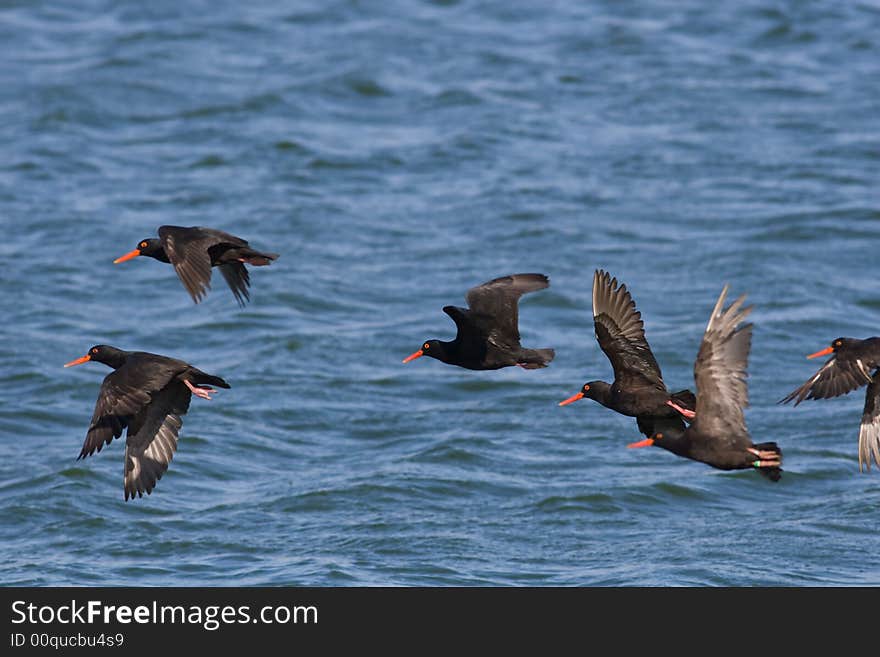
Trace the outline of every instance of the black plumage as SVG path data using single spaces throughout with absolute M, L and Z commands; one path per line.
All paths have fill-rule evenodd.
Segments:
M 524 294 L 547 288 L 550 282 L 544 274 L 526 273 L 497 278 L 470 289 L 465 296 L 470 307 L 445 306 L 442 310 L 453 319 L 457 328 L 457 336 L 451 341 L 427 340 L 418 351 L 404 359 L 404 363 L 425 355 L 446 363 L 474 370 L 492 370 L 515 365 L 530 369 L 546 367 L 555 355 L 554 349 L 526 349 L 521 346 L 518 324 L 518 300 Z
M 781 476 L 782 453 L 775 442 L 753 444 L 745 422 L 744 409 L 748 405 L 747 366 L 753 324 L 740 325 L 752 310 L 751 306 L 744 308 L 745 295 L 741 296 L 727 308 L 723 308 L 728 289 L 726 285 L 717 301 L 704 334 L 694 367 L 694 377 L 697 390 L 695 416 L 691 425 L 682 431 L 676 429 L 655 433 L 652 437 L 630 446 L 637 447 L 652 445 L 661 446 L 677 455 L 702 462 L 723 470 L 749 469 L 754 468 L 772 481 L 778 481 Z
M 140 256 L 147 256 L 163 262 L 172 264 L 179 278 L 195 303 L 199 303 L 210 289 L 212 268 L 217 266 L 240 306 L 244 306 L 250 299 L 250 277 L 245 265 L 264 266 L 278 258 L 278 254 L 257 251 L 250 247 L 247 241 L 223 231 L 204 227 L 159 226 L 157 238 L 148 238 L 141 241 L 136 249 L 116 259 L 115 264 Z
M 691 418 L 695 403 L 694 394 L 689 390 L 670 393 L 663 380 L 660 368 L 646 339 L 643 321 L 627 288 L 603 270 L 596 270 L 593 279 L 592 300 L 595 335 L 599 345 L 612 365 L 614 379 L 612 383 L 598 380 L 585 383 L 580 392 L 559 403 L 565 405 L 586 397 L 594 400 L 606 407 L 624 415 L 636 417 L 639 429 L 648 437 L 659 431 L 684 430 L 685 425 L 680 409 Z
M 90 349 L 87 355 L 67 363 L 66 367 L 92 361 L 104 363 L 115 370 L 104 378 L 85 440 L 77 460 L 90 456 L 127 430 L 124 464 L 124 500 L 151 492 L 168 467 L 177 449 L 179 431 L 182 424 L 181 416 L 187 413 L 193 393 L 210 400 L 209 393 L 216 392 L 210 386 L 231 388 L 222 378 L 208 374 L 183 361 L 151 353 L 126 351 L 108 345 L 96 345 Z
M 872 459 L 880 468 L 880 337 L 873 337 L 861 340 L 852 338 L 842 337 L 833 341 L 831 346 L 807 357 L 812 358 L 832 354 L 819 370 L 803 384 L 782 399 L 780 403 L 795 402 L 795 406 L 806 399 L 827 399 L 847 394 L 867 384 L 865 403 L 860 426 L 858 447 L 859 471 L 870 470 Z

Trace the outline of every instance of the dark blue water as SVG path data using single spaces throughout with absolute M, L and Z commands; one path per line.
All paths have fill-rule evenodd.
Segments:
M 864 392 L 794 408 L 774 403 L 817 369 L 802 357 L 841 335 L 865 337 L 879 333 L 878 242 L 880 235 L 880 7 L 874 2 L 454 2 L 4 2 L 0 3 L 0 290 L 0 582 L 9 585 L 880 585 L 880 472 L 859 475 L 856 442 Z M 612 375 L 593 337 L 590 307 L 592 273 L 604 267 L 631 288 L 668 384 L 692 387 L 692 366 L 709 313 L 724 283 L 755 304 L 748 423 L 756 441 L 776 440 L 785 451 L 785 477 L 775 486 L 752 472 L 725 473 L 656 449 L 626 450 L 639 435 L 634 422 L 587 401 L 556 407 L 586 381 Z M 210 402 L 194 399 L 183 426 L 178 455 L 150 498 L 122 501 L 122 440 L 77 463 L 105 366 L 61 367 L 97 342 L 180 357 L 232 383 Z M 557 358 L 547 370 L 467 371 L 427 359 L 400 364 L 426 338 L 450 339 L 455 327 L 440 307 L 461 304 L 467 287 L 517 270 L 545 272 L 552 287 L 522 299 L 520 325 L 525 346 L 556 348 Z M 252 269 L 253 302 L 241 311 L 219 277 L 204 304 L 194 306 L 170 267 L 147 259 L 111 264 L 163 224 L 214 226 L 283 255 L 273 266 Z

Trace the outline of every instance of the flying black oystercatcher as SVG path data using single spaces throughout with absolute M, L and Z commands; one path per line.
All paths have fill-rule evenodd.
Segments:
M 794 400 L 796 406 L 805 399 L 825 399 L 847 394 L 863 385 L 867 385 L 865 405 L 860 427 L 858 453 L 860 473 L 865 465 L 870 471 L 872 458 L 880 468 L 880 337 L 872 337 L 863 340 L 843 337 L 834 340 L 830 346 L 806 357 L 813 358 L 833 354 L 819 370 L 806 382 L 779 402 L 786 403 Z
M 681 415 L 691 420 L 694 416 L 695 396 L 689 389 L 670 394 L 663 380 L 660 368 L 645 337 L 643 321 L 627 288 L 603 270 L 596 270 L 593 279 L 593 314 L 596 340 L 611 363 L 615 380 L 610 384 L 604 381 L 591 381 L 583 385 L 582 390 L 558 404 L 564 406 L 585 397 L 595 400 L 606 407 L 624 415 L 636 417 L 639 430 L 647 436 L 666 431 L 685 430 L 685 425 Z
M 748 405 L 747 376 L 747 364 L 753 324 L 737 327 L 752 310 L 751 306 L 744 308 L 745 295 L 741 296 L 727 308 L 722 310 L 728 289 L 725 285 L 714 308 L 703 337 L 694 367 L 694 377 L 697 390 L 695 416 L 692 424 L 683 431 L 667 431 L 658 433 L 629 447 L 659 445 L 680 456 L 699 461 L 723 470 L 747 469 L 753 468 L 772 481 L 778 481 L 781 476 L 782 452 L 774 442 L 753 444 L 746 426 L 743 409 Z
M 179 430 L 182 424 L 181 416 L 187 413 L 192 394 L 211 400 L 210 393 L 216 392 L 211 386 L 231 388 L 222 378 L 205 373 L 183 361 L 151 353 L 125 351 L 108 345 L 98 345 L 91 348 L 87 355 L 67 363 L 67 367 L 91 361 L 101 362 L 115 369 L 103 379 L 91 422 L 78 460 L 99 451 L 127 428 L 124 471 L 124 500 L 151 492 L 168 467 L 177 448 Z
M 178 276 L 195 303 L 199 303 L 210 288 L 212 267 L 218 267 L 241 307 L 250 299 L 249 291 L 250 279 L 245 263 L 255 266 L 269 265 L 279 254 L 259 252 L 251 248 L 246 240 L 222 231 L 204 227 L 166 226 L 159 226 L 157 238 L 143 239 L 134 250 L 114 260 L 114 265 L 141 256 L 147 256 L 163 262 L 172 264 Z
M 426 341 L 421 348 L 402 361 L 406 363 L 425 355 L 435 358 L 443 362 L 474 370 L 493 370 L 515 365 L 530 369 L 545 368 L 555 355 L 554 349 L 526 349 L 521 347 L 518 325 L 518 300 L 524 294 L 547 288 L 550 282 L 545 275 L 537 273 L 524 273 L 497 278 L 470 289 L 465 296 L 470 308 L 446 306 L 442 309 L 455 321 L 457 328 L 456 339 L 448 342 L 433 340 Z

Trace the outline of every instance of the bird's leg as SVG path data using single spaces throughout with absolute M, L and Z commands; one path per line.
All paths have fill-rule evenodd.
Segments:
M 199 397 L 207 400 L 211 400 L 209 393 L 216 393 L 217 391 L 209 386 L 195 386 L 187 380 L 184 380 L 185 385 L 190 389 L 192 393 Z
M 767 450 L 760 450 L 753 448 L 749 448 L 748 451 L 752 454 L 758 457 L 759 460 L 754 463 L 755 467 L 775 467 L 780 465 L 781 463 L 779 454 L 775 452 Z
M 683 416 L 689 419 L 695 418 L 696 414 L 695 412 L 684 408 L 680 406 L 671 400 L 667 400 L 665 403 L 674 409 L 678 412 Z

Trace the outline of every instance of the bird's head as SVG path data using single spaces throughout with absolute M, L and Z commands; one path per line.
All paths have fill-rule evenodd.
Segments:
M 421 348 L 403 360 L 402 363 L 407 363 L 420 357 L 425 356 L 429 356 L 443 361 L 446 354 L 446 351 L 442 342 L 435 339 L 424 342 Z
M 829 347 L 814 353 L 807 356 L 810 359 L 825 356 L 837 352 L 841 349 L 845 349 L 850 346 L 859 341 L 852 338 L 840 337 L 833 341 Z
M 610 386 L 607 382 L 601 381 L 590 381 L 582 386 L 581 390 L 565 400 L 559 402 L 558 406 L 564 406 L 584 398 L 592 399 L 600 402 L 605 399 L 610 390 Z
M 147 256 L 165 262 L 169 261 L 160 240 L 156 238 L 148 238 L 140 241 L 135 249 L 114 260 L 114 264 L 121 263 L 139 256 Z
M 125 360 L 125 352 L 117 348 L 106 345 L 96 345 L 89 349 L 86 355 L 65 364 L 64 367 L 69 367 L 92 361 L 100 362 L 114 368 L 118 368 Z

